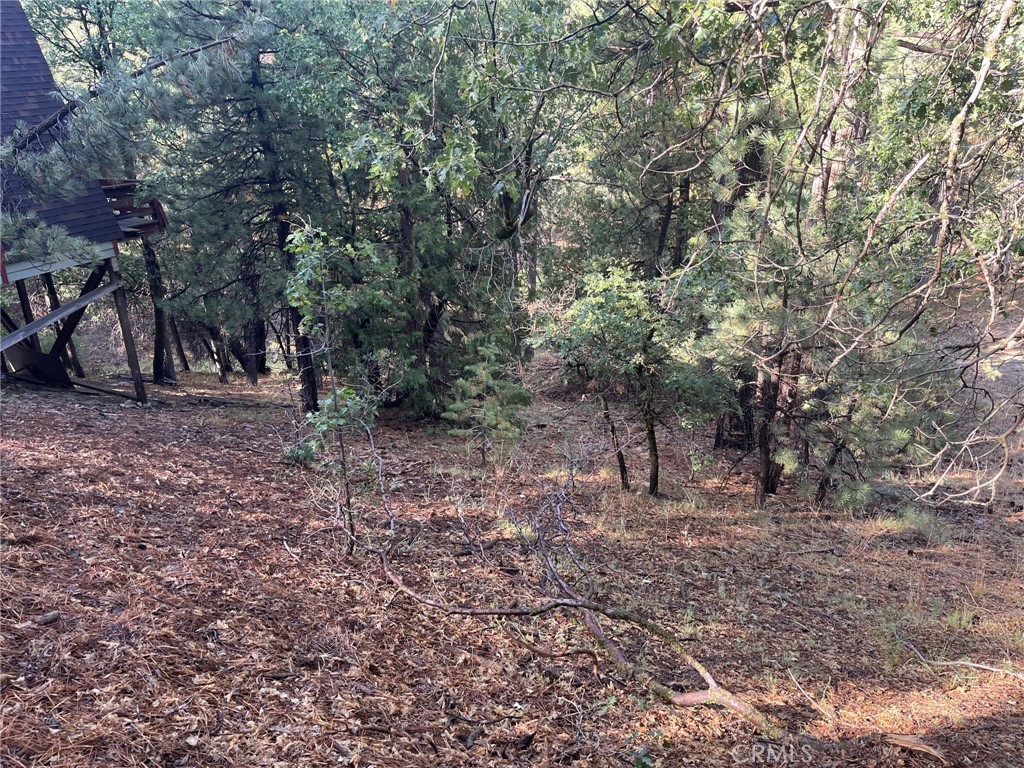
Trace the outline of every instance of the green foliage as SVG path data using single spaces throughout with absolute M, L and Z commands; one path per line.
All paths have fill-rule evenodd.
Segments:
M 645 746 L 635 746 L 628 749 L 628 754 L 634 768 L 652 768 L 654 762 L 651 756 L 649 748 Z
M 700 322 L 696 314 L 662 293 L 661 285 L 644 281 L 621 267 L 612 267 L 601 273 L 591 273 L 583 277 L 580 297 L 570 304 L 561 316 L 553 318 L 544 340 L 553 345 L 568 368 L 580 372 L 586 380 L 595 382 L 601 390 L 626 397 L 643 409 L 653 412 L 673 408 L 687 426 L 726 406 L 731 400 L 731 383 L 706 366 L 697 332 Z
M 691 471 L 689 481 L 693 482 L 699 474 L 713 467 L 715 463 L 715 458 L 712 454 L 702 451 L 694 450 L 689 454 L 689 459 Z
M 0 229 L 4 237 L 4 257 L 7 263 L 28 262 L 41 266 L 67 260 L 86 265 L 96 260 L 96 255 L 93 245 L 87 239 L 71 236 L 64 227 L 47 225 L 34 214 L 9 214 L 4 212 L 0 214 Z
M 911 505 L 906 505 L 898 510 L 897 515 L 887 521 L 887 526 L 896 533 L 918 544 L 933 547 L 942 547 L 947 546 L 951 543 L 952 537 L 949 527 L 940 520 L 931 510 Z
M 487 448 L 495 441 L 513 439 L 519 436 L 522 427 L 521 412 L 531 401 L 531 395 L 522 385 L 512 380 L 508 372 L 510 364 L 509 356 L 495 341 L 485 340 L 476 347 L 474 357 L 477 361 L 466 366 L 463 375 L 453 383 L 451 402 L 442 417 L 454 423 L 452 434 L 472 438 L 486 459 Z
M 1020 187 L 1019 84 L 1024 51 L 994 4 L 890 3 L 854 9 L 811 4 L 728 14 L 715 4 L 686 2 L 618 6 L 608 14 L 568 0 L 457 4 L 295 0 L 245 3 L 33 0 L 29 9 L 68 88 L 102 75 L 103 88 L 67 131 L 76 165 L 121 175 L 137 168 L 173 215 L 163 254 L 169 307 L 250 358 L 266 354 L 266 320 L 280 320 L 284 336 L 299 334 L 287 305 L 298 309 L 322 359 L 345 380 L 366 382 L 381 401 L 449 419 L 480 438 L 512 432 L 518 397 L 509 370 L 523 355 L 522 334 L 539 303 L 550 316 L 542 338 L 604 395 L 636 407 L 648 431 L 669 412 L 689 427 L 723 411 L 754 424 L 764 493 L 783 475 L 852 507 L 869 503 L 875 481 L 912 466 L 944 480 L 961 467 L 980 471 L 1001 449 L 994 425 L 1013 403 L 979 395 L 975 383 L 996 369 L 989 359 L 1003 350 L 997 318 L 1010 307 L 1024 249 L 1024 225 L 1012 191 Z M 137 78 L 125 75 L 135 62 L 196 44 L 209 47 Z M 68 163 L 53 153 L 35 158 L 37 179 L 69 179 Z M 939 49 L 917 42 L 937 27 L 949 32 Z
M 597 709 L 597 713 L 599 716 L 603 716 L 607 714 L 615 707 L 618 702 L 618 698 L 614 695 L 610 695 L 608 698 L 601 701 Z
M 294 464 L 308 468 L 312 468 L 316 465 L 319 455 L 319 451 L 318 440 L 311 438 L 304 438 L 286 447 L 282 453 L 282 460 L 290 464 Z
M 312 428 L 316 441 L 321 445 L 329 445 L 332 435 L 337 433 L 356 432 L 363 432 L 373 427 L 377 414 L 377 404 L 374 398 L 349 386 L 340 386 L 321 399 L 320 408 L 317 412 L 307 413 L 307 421 Z
M 965 606 L 961 606 L 956 609 L 946 616 L 946 621 L 951 628 L 958 631 L 963 631 L 968 630 L 978 623 L 979 618 L 978 614 Z

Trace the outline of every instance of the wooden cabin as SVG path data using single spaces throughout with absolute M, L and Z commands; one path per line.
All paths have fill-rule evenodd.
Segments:
M 72 336 L 88 305 L 108 296 L 113 296 L 133 381 L 135 400 L 145 403 L 146 396 L 128 315 L 117 259 L 119 242 L 164 230 L 167 221 L 157 200 L 136 200 L 137 180 L 84 180 L 70 196 L 62 199 L 36 199 L 27 180 L 11 171 L 0 176 L 0 205 L 5 213 L 23 219 L 30 214 L 49 227 L 60 227 L 68 234 L 89 241 L 92 251 L 19 253 L 17 237 L 0 231 L 0 277 L 4 286 L 14 285 L 21 313 L 20 323 L 13 313 L 2 309 L 2 322 L 5 333 L 0 342 L 5 372 L 63 386 L 86 385 L 69 377 L 65 364 Z M 20 2 L 5 0 L 0 3 L 0 138 L 14 142 L 14 152 L 44 152 L 59 144 L 62 127 L 72 109 L 55 95 L 56 84 Z M 78 298 L 60 305 L 51 274 L 73 269 L 84 277 Z M 49 314 L 37 318 L 32 314 L 29 281 L 39 281 L 49 297 Z M 56 338 L 47 350 L 42 349 L 38 333 L 49 326 L 56 326 Z

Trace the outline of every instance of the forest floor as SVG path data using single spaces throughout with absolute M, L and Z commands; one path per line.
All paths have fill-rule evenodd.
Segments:
M 439 602 L 487 607 L 543 601 L 531 539 L 521 522 L 565 484 L 573 465 L 573 491 L 563 510 L 575 549 L 604 603 L 641 611 L 687 639 L 686 647 L 726 686 L 787 726 L 833 745 L 829 752 L 767 744 L 733 712 L 709 707 L 673 709 L 619 674 L 573 611 L 510 619 L 457 616 L 419 603 L 397 588 L 370 553 L 347 554 L 329 491 L 338 475 L 288 462 L 283 453 L 301 435 L 289 380 L 226 388 L 193 373 L 176 389 L 151 387 L 151 407 L 81 393 L 4 388 L 2 407 L 2 573 L 1 766 L 11 766 L 638 766 L 924 766 L 947 764 L 999 768 L 1024 767 L 1024 679 L 953 662 L 1024 672 L 1024 496 L 998 506 L 941 510 L 934 516 L 815 508 L 788 491 L 762 511 L 750 505 L 749 469 L 742 463 L 722 482 L 734 453 L 691 477 L 690 450 L 707 442 L 706 434 L 662 433 L 664 498 L 619 492 L 598 412 L 590 400 L 551 382 L 531 407 L 521 443 L 495 453 L 487 466 L 442 424 L 407 424 L 385 414 L 374 431 L 388 504 L 400 523 L 391 565 L 404 583 Z M 668 647 L 636 628 L 601 622 L 630 657 L 677 691 L 704 685 Z M 358 535 L 380 542 L 389 534 L 373 457 L 364 438 L 349 439 Z M 643 482 L 643 446 L 631 439 L 627 450 L 635 484 Z M 916 735 L 916 749 L 893 745 L 891 734 Z

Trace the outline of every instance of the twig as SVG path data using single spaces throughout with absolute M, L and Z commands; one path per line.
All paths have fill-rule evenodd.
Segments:
M 477 738 L 484 733 L 485 727 L 484 725 L 478 725 L 465 737 L 465 745 L 467 750 L 471 750 Z
M 593 612 L 583 611 L 584 622 L 600 645 L 605 648 L 617 669 L 624 675 L 637 681 L 663 701 L 678 707 L 689 707 L 707 704 L 720 706 L 731 710 L 748 721 L 764 736 L 775 739 L 783 735 L 783 729 L 746 700 L 719 686 L 703 666 L 690 656 L 684 660 L 708 682 L 708 689 L 686 692 L 678 692 L 659 682 L 649 673 L 627 660 L 621 650 L 602 630 Z
M 782 553 L 782 556 L 788 557 L 789 556 L 795 556 L 811 554 L 828 553 L 838 556 L 842 554 L 841 550 L 837 547 L 829 547 L 827 548 L 810 549 L 806 550 L 790 551 Z
M 730 466 L 723 477 L 718 488 L 718 492 L 720 492 L 725 488 L 726 484 L 734 471 L 746 458 L 754 452 L 752 448 L 742 453 Z
M 289 555 L 297 561 L 301 561 L 299 557 L 290 547 L 286 539 L 283 539 L 283 544 Z
M 835 718 L 835 712 L 827 710 L 818 702 L 802 687 L 792 670 L 788 670 L 789 676 L 799 691 L 807 700 L 812 707 L 820 714 L 828 720 L 830 724 L 834 724 Z
M 176 610 L 183 610 L 182 606 L 171 602 L 141 587 L 140 591 L 144 594 Z
M 463 557 L 480 553 L 493 548 L 498 545 L 509 540 L 505 538 L 497 538 L 493 540 L 480 545 L 467 547 L 454 553 L 453 557 Z
M 505 624 L 504 627 L 509 635 L 518 643 L 535 655 L 547 658 L 555 659 L 573 655 L 588 655 L 592 659 L 595 675 L 600 681 L 599 664 L 599 660 L 596 652 L 588 648 L 576 648 L 567 650 L 563 652 L 557 652 L 547 651 L 536 646 L 530 643 L 510 624 Z
M 507 720 L 514 720 L 521 719 L 523 715 L 516 715 L 512 714 L 499 716 L 491 719 L 483 720 L 479 720 L 465 717 L 452 710 L 449 710 L 445 713 L 450 720 L 456 720 L 470 725 L 483 726 L 492 725 Z
M 938 661 L 926 659 L 913 644 L 905 640 L 901 643 L 911 650 L 924 665 L 966 667 L 1006 675 L 1024 681 L 1024 674 L 1019 673 L 986 665 L 963 661 Z

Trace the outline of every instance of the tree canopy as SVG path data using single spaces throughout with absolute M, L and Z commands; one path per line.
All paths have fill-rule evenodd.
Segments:
M 719 419 L 719 436 L 758 454 L 757 498 L 762 504 L 787 476 L 817 498 L 854 502 L 893 491 L 893 473 L 921 472 L 918 495 L 977 498 L 994 493 L 1024 415 L 1020 390 L 995 385 L 997 363 L 1019 344 L 1024 324 L 1013 314 L 1022 272 L 1021 80 L 1024 43 L 1015 0 L 963 3 L 874 0 L 851 3 L 525 0 L 361 2 L 181 0 L 32 1 L 26 4 L 68 97 L 84 100 L 69 131 L 98 176 L 130 166 L 166 204 L 174 226 L 149 255 L 150 292 L 159 307 L 196 330 L 225 369 L 233 353 L 253 382 L 268 369 L 267 351 L 279 340 L 284 360 L 302 372 L 304 406 L 317 408 L 317 374 L 327 357 L 346 380 L 364 382 L 386 404 L 429 415 L 487 413 L 488 424 L 502 424 L 496 378 L 510 380 L 537 346 L 556 351 L 567 366 L 645 426 L 656 493 L 657 421 Z

